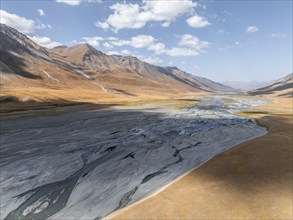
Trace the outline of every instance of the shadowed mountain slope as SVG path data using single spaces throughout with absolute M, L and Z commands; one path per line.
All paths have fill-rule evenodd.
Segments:
M 292 73 L 280 79 L 276 82 L 268 86 L 254 90 L 249 92 L 249 94 L 254 95 L 270 95 L 282 97 L 293 97 L 293 73 Z
M 28 37 L 14 29 L 1 23 L 0 35 L 1 39 L 0 50 L 1 53 L 0 64 L 1 88 L 5 90 L 21 90 L 25 88 L 34 90 L 30 88 L 52 89 L 55 91 L 71 90 L 80 91 L 78 95 L 83 94 L 95 93 L 95 100 L 99 97 L 113 97 L 118 95 L 122 100 L 124 96 L 158 95 L 163 96 L 173 94 L 182 94 L 190 92 L 203 92 L 232 91 L 233 89 L 229 87 L 204 78 L 198 77 L 187 73 L 175 67 L 163 67 L 157 66 L 141 61 L 135 57 L 129 56 L 107 55 L 88 44 L 81 44 L 70 47 L 64 46 L 60 46 L 50 49 L 45 48 L 35 43 Z

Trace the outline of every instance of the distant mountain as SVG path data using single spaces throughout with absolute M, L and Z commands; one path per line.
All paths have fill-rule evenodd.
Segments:
M 170 94 L 206 91 L 212 92 L 223 91 L 232 91 L 233 89 L 227 86 L 185 72 L 175 67 L 163 67 L 157 66 L 141 61 L 135 57 L 129 56 L 107 55 L 88 44 L 81 44 L 70 47 L 64 46 L 60 46 L 50 49 L 42 47 L 23 34 L 14 29 L 1 23 L 0 35 L 1 39 L 0 48 L 1 55 L 0 64 L 1 88 L 21 88 L 30 87 L 47 88 L 60 90 L 69 89 L 73 89 L 77 90 L 82 89 L 94 91 L 98 93 L 107 93 L 110 95 L 130 95 L 135 96 L 141 94 Z
M 187 73 L 181 70 L 176 67 L 165 67 L 165 68 L 168 72 L 172 72 L 172 73 L 180 78 L 184 79 L 192 84 L 192 83 L 197 84 L 193 86 L 198 86 L 204 90 L 209 91 L 222 91 L 231 92 L 236 90 L 234 89 L 229 86 L 224 85 L 220 83 L 215 82 L 206 78 L 193 75 Z
M 249 94 L 254 95 L 270 95 L 282 97 L 293 97 L 293 73 L 292 73 L 280 79 L 274 83 L 268 86 L 257 89 L 249 92 Z
M 277 81 L 278 80 L 272 80 L 270 81 L 248 81 L 226 81 L 221 83 L 225 85 L 226 85 L 238 90 L 248 91 L 257 89 L 263 87 L 267 86 Z

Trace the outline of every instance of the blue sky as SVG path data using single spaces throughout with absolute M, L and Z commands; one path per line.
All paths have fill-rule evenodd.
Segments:
M 43 46 L 52 47 L 61 44 L 72 45 L 84 42 L 90 43 L 98 49 L 108 54 L 118 53 L 124 55 L 132 55 L 151 63 L 163 66 L 176 66 L 187 72 L 212 79 L 219 82 L 228 81 L 246 81 L 255 80 L 262 81 L 280 78 L 292 72 L 292 1 L 193 1 L 189 0 L 155 1 L 117 1 L 95 0 L 74 0 L 70 1 L 62 0 L 51 1 L 1 0 L 1 22 L 13 27 L 24 33 Z

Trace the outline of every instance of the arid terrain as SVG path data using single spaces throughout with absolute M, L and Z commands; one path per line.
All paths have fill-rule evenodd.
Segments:
M 6 25 L 1 24 L 0 90 L 1 142 L 0 152 L 1 186 L 0 219 L 179 219 L 292 219 L 292 73 L 265 87 L 246 92 L 240 92 L 228 86 L 183 71 L 174 66 L 163 67 L 150 64 L 132 56 L 108 55 L 85 43 L 69 46 L 58 46 L 51 49 L 40 46 L 25 35 Z
M 105 105 L 120 104 L 153 100 L 159 100 L 172 98 L 185 97 L 191 94 L 204 93 L 218 91 L 233 91 L 232 88 L 212 81 L 208 79 L 192 75 L 181 70 L 176 67 L 162 67 L 153 65 L 142 61 L 132 56 L 107 55 L 88 44 L 80 44 L 70 47 L 64 46 L 60 46 L 50 49 L 42 47 L 34 42 L 25 35 L 12 28 L 1 23 L 0 30 L 1 42 L 0 47 L 1 57 L 0 61 L 1 93 L 0 99 L 1 103 L 0 114 L 14 113 L 37 109 L 42 110 L 48 110 L 66 106 L 93 104 Z
M 177 180 L 160 192 L 149 198 L 115 213 L 106 219 L 183 219 L 293 219 L 292 188 L 292 145 L 293 127 L 292 116 L 293 102 L 291 98 L 277 98 L 273 103 L 263 106 L 257 108 L 253 108 L 246 112 L 239 114 L 256 119 L 258 124 L 268 129 L 268 133 L 264 136 L 255 139 L 241 144 L 229 150 L 214 157 L 203 165 Z
M 20 219 L 24 218 L 43 219 L 49 217 L 53 219 L 91 219 L 104 217 L 113 212 L 129 205 L 147 196 L 163 187 L 190 170 L 197 167 L 214 156 L 230 148 L 235 145 L 266 134 L 266 129 L 257 125 L 253 120 L 234 114 L 249 106 L 264 104 L 261 100 L 242 98 L 221 94 L 215 95 L 198 97 L 197 103 L 182 109 L 165 102 L 150 103 L 121 109 L 95 110 L 81 111 L 52 115 L 4 120 L 1 124 L 1 191 L 1 217 L 7 219 Z M 10 174 L 18 173 L 17 177 Z

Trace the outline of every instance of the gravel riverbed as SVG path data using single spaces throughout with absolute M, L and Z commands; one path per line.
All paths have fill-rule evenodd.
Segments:
M 261 101 L 222 95 L 200 97 L 200 103 L 184 109 L 172 109 L 156 108 L 151 105 L 121 109 L 75 112 L 59 115 L 7 120 L 1 122 L 1 177 L 1 219 L 90 219 L 103 218 L 109 214 L 149 195 L 190 170 L 202 164 L 214 156 L 238 144 L 263 135 L 267 132 L 265 128 L 257 126 L 254 120 L 238 116 L 235 113 L 251 106 L 265 104 Z

